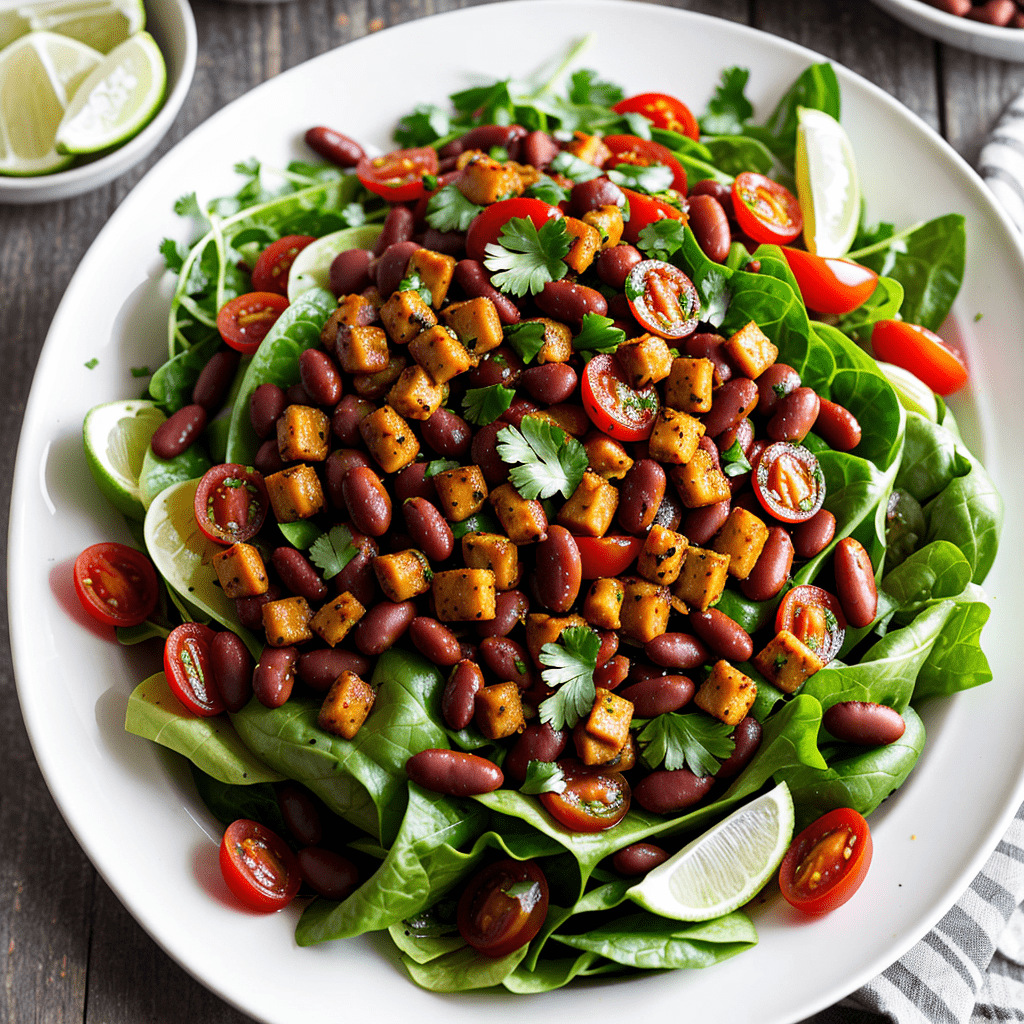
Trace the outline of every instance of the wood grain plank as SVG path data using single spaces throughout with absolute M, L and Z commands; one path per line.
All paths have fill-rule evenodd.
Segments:
M 1024 89 L 1024 65 L 999 61 L 943 46 L 940 70 L 945 94 L 945 133 L 949 142 L 972 166 L 976 166 L 981 147 L 997 121 L 1004 107 Z

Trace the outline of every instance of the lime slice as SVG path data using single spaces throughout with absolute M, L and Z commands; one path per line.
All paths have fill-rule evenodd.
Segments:
M 373 247 L 382 229 L 381 225 L 376 224 L 344 229 L 326 235 L 302 249 L 295 258 L 289 271 L 288 282 L 288 298 L 291 303 L 300 295 L 311 288 L 318 287 L 329 290 L 330 267 L 335 257 L 341 252 L 354 248 L 369 249 Z
M 804 240 L 809 251 L 823 257 L 838 257 L 847 254 L 856 235 L 861 209 L 861 193 L 853 147 L 843 127 L 827 113 L 815 109 L 799 108 L 796 156 L 796 173 L 797 193 L 804 220 Z
M 158 46 L 148 33 L 140 32 L 110 52 L 79 87 L 57 129 L 55 143 L 58 153 L 91 154 L 122 143 L 138 133 L 153 117 L 163 101 L 166 85 L 166 66 Z
M 908 370 L 890 363 L 878 361 L 877 365 L 894 389 L 900 402 L 907 411 L 918 413 L 933 422 L 938 423 L 938 406 L 934 392 L 915 375 Z
M 144 28 L 146 19 L 142 0 L 52 0 L 50 2 L 4 5 L 7 9 L 0 13 L 0 46 L 4 46 L 29 31 L 44 30 L 75 39 L 103 53 L 107 53 L 132 35 Z
M 49 173 L 68 165 L 73 157 L 56 152 L 54 145 L 55 134 L 73 95 L 102 60 L 102 54 L 80 42 L 47 32 L 33 32 L 23 36 L 0 51 L 0 174 L 24 176 Z
M 626 894 L 639 905 L 659 915 L 678 920 L 697 921 L 713 919 L 737 909 L 756 895 L 778 867 L 791 841 L 794 828 L 794 809 L 788 786 L 782 784 L 734 812 L 652 871 Z

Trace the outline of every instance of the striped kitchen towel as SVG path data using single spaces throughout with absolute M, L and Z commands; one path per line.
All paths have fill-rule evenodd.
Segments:
M 979 172 L 1011 218 L 1018 229 L 1024 232 L 1024 92 L 1007 107 L 981 152 L 979 160 Z

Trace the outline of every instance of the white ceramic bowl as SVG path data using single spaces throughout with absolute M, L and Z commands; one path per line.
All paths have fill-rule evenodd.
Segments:
M 902 22 L 922 33 L 949 45 L 985 56 L 1008 61 L 1024 62 L 1024 29 L 1003 28 L 946 13 L 921 0 L 872 0 L 875 4 Z
M 147 157 L 156 147 L 169 129 L 183 104 L 195 72 L 198 48 L 195 20 L 188 0 L 145 0 L 147 18 L 146 29 L 154 36 L 167 65 L 167 87 L 165 101 L 153 119 L 143 130 L 123 145 L 98 159 L 51 174 L 27 177 L 0 176 L 0 204 L 22 204 L 46 202 L 69 198 L 105 185 Z

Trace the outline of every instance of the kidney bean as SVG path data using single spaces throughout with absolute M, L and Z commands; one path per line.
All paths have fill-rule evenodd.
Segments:
M 723 347 L 725 339 L 721 336 L 713 333 L 700 332 L 691 335 L 682 341 L 679 346 L 684 354 L 692 358 L 705 358 L 712 362 L 714 369 L 714 383 L 718 386 L 730 381 L 734 374 L 734 369 Z
M 331 900 L 343 900 L 354 891 L 359 882 L 358 869 L 352 861 L 337 852 L 313 845 L 301 849 L 296 856 L 303 880 L 318 895 Z
M 209 359 L 201 372 L 193 388 L 192 395 L 192 402 L 205 408 L 208 413 L 214 413 L 220 408 L 232 383 L 240 361 L 240 354 L 232 349 L 220 349 Z
M 632 684 L 621 691 L 621 696 L 633 704 L 635 716 L 641 718 L 652 718 L 660 714 L 679 710 L 691 701 L 697 688 L 688 677 L 680 675 L 666 675 L 652 678 Z
M 316 126 L 306 131 L 305 136 L 306 144 L 315 152 L 326 160 L 344 168 L 354 167 L 365 156 L 365 152 L 356 141 L 343 134 L 325 126 Z
M 464 146 L 460 139 L 456 138 L 442 146 L 438 151 L 438 155 L 440 160 L 444 161 L 456 158 L 464 151 Z
M 695 183 L 688 189 L 688 199 L 701 194 L 710 196 L 717 200 L 730 220 L 734 215 L 732 193 L 730 187 L 712 179 L 706 179 Z
M 418 496 L 402 503 L 402 513 L 415 546 L 421 550 L 432 564 L 443 561 L 451 556 L 454 545 L 454 537 L 450 526 L 438 509 L 429 501 Z
M 631 682 L 638 682 L 648 679 L 663 676 L 669 674 L 666 669 L 644 662 L 638 661 L 634 661 L 631 666 L 629 672 L 629 678 Z
M 873 623 L 877 610 L 877 592 L 872 564 L 869 555 L 860 542 L 849 536 L 839 541 L 834 551 L 834 567 L 838 599 L 848 624 L 858 629 Z
M 421 248 L 419 244 L 410 240 L 396 242 L 391 245 L 380 255 L 376 267 L 376 283 L 382 297 L 386 299 L 398 289 L 400 282 L 404 278 L 410 256 Z
M 211 665 L 217 688 L 226 707 L 233 712 L 240 710 L 247 703 L 253 693 L 252 686 L 253 666 L 251 657 L 245 644 L 235 633 L 228 631 L 216 632 L 210 646 Z
M 860 442 L 862 434 L 861 427 L 856 417 L 844 407 L 827 399 L 821 398 L 819 411 L 815 424 L 815 431 L 834 449 L 840 451 L 852 451 Z
M 528 133 L 522 140 L 520 146 L 520 158 L 524 163 L 542 170 L 548 166 L 560 150 L 558 143 L 547 133 L 538 130 Z
M 503 785 L 504 777 L 500 767 L 477 755 L 445 749 L 428 749 L 413 755 L 406 763 L 406 772 L 411 781 L 426 789 L 456 797 L 464 797 L 493 791 Z
M 521 380 L 522 385 L 531 396 L 539 402 L 549 405 L 566 401 L 576 389 L 578 378 L 575 370 L 568 363 L 549 363 L 543 365 L 531 367 L 523 372 Z
M 575 540 L 566 528 L 552 524 L 548 529 L 547 537 L 536 545 L 536 552 L 534 580 L 537 598 L 542 606 L 557 613 L 567 612 L 573 605 L 579 593 L 582 580 L 582 563 L 578 547 Z
M 772 416 L 783 398 L 801 386 L 801 378 L 795 369 L 786 364 L 777 362 L 767 368 L 755 381 L 758 391 L 758 412 L 765 416 Z
M 350 249 L 340 253 L 332 260 L 329 271 L 329 289 L 337 297 L 359 293 L 371 284 L 368 268 L 372 255 L 365 249 Z
M 584 315 L 588 313 L 594 313 L 604 316 L 607 312 L 607 301 L 601 293 L 594 289 L 563 279 L 545 283 L 541 292 L 535 296 L 535 301 L 539 309 L 546 315 L 558 321 L 579 328 Z
M 454 280 L 463 290 L 469 298 L 482 297 L 490 299 L 496 307 L 501 323 L 506 326 L 520 322 L 520 311 L 512 299 L 500 292 L 491 285 L 487 270 L 480 261 L 465 259 L 457 263 L 454 274 Z
M 731 244 L 731 234 L 727 214 L 716 198 L 705 194 L 689 195 L 689 224 L 701 249 L 708 258 L 717 263 L 724 263 L 728 256 Z
M 665 471 L 659 463 L 649 458 L 644 458 L 635 462 L 624 477 L 619 489 L 618 521 L 627 534 L 642 535 L 652 524 L 665 493 L 666 481 Z
M 748 378 L 734 378 L 721 385 L 714 393 L 711 410 L 700 417 L 704 423 L 707 437 L 713 438 L 724 431 L 736 426 L 756 408 L 758 400 L 758 390 L 756 384 Z
M 643 778 L 633 789 L 633 797 L 644 809 L 652 813 L 667 814 L 678 812 L 693 806 L 701 801 L 711 788 L 714 782 L 713 776 L 698 777 L 688 769 L 682 768 L 674 771 L 664 770 L 657 770 Z
M 436 500 L 436 490 L 432 480 L 425 476 L 428 464 L 424 462 L 417 462 L 409 465 L 397 473 L 394 479 L 394 490 L 396 502 L 401 505 L 409 499 L 418 497 L 431 501 Z
M 498 420 L 479 429 L 473 437 L 470 454 L 473 464 L 479 466 L 488 485 L 494 487 L 506 481 L 509 475 L 509 467 L 501 459 L 497 452 L 497 433 L 507 425 L 504 421 Z
M 251 597 L 235 599 L 235 606 L 241 624 L 250 630 L 263 629 L 262 608 L 265 603 L 281 598 L 281 589 L 272 583 L 264 594 Z
M 323 831 L 321 816 L 316 802 L 311 793 L 303 786 L 287 779 L 276 787 L 277 802 L 288 829 L 301 846 L 315 846 L 323 839 Z
M 447 725 L 452 729 L 459 730 L 466 728 L 473 719 L 476 695 L 485 685 L 482 671 L 475 661 L 463 658 L 449 676 L 443 691 L 441 703 L 442 715 Z
M 521 784 L 526 778 L 529 761 L 534 760 L 550 763 L 556 761 L 564 752 L 568 737 L 567 731 L 553 729 L 549 723 L 530 723 L 524 730 L 506 757 L 502 766 L 505 774 Z
M 274 567 L 285 586 L 294 594 L 304 597 L 311 603 L 324 600 L 328 593 L 328 589 L 310 561 L 297 549 L 282 545 L 274 550 L 271 557 Z
M 508 409 L 500 418 L 500 422 L 510 424 L 514 426 L 519 430 L 523 417 L 531 413 L 539 411 L 539 407 L 532 402 L 524 398 L 516 397 L 512 402 Z
M 596 667 L 600 667 L 607 663 L 617 653 L 619 646 L 619 638 L 617 632 L 610 630 L 599 630 L 600 645 L 596 661 Z
M 802 443 L 808 432 L 813 428 L 818 417 L 820 406 L 820 398 L 814 390 L 808 387 L 799 387 L 781 399 L 773 415 L 767 425 L 767 433 L 772 440 Z
M 475 628 L 477 635 L 484 638 L 494 636 L 507 636 L 515 626 L 524 621 L 530 606 L 529 600 L 524 593 L 518 590 L 510 590 L 497 593 L 495 600 L 496 606 L 496 614 L 493 620 L 476 623 Z
M 207 410 L 200 404 L 191 404 L 183 407 L 175 412 L 157 428 L 151 439 L 151 447 L 155 455 L 163 459 L 172 459 L 186 451 L 205 429 L 207 421 Z
M 728 517 L 731 507 L 731 500 L 727 499 L 714 504 L 697 509 L 688 510 L 681 521 L 679 529 L 694 545 L 705 545 L 724 524 Z
M 511 347 L 503 345 L 481 357 L 479 364 L 467 372 L 467 385 L 471 388 L 480 388 L 500 384 L 506 387 L 513 387 L 523 371 L 523 363 Z
M 721 765 L 715 775 L 715 779 L 730 778 L 738 774 L 744 769 L 758 749 L 762 739 L 762 729 L 760 723 L 754 718 L 747 716 L 738 723 L 733 732 L 733 738 L 735 745 L 732 753 Z
M 298 655 L 297 648 L 289 646 L 276 648 L 265 646 L 261 654 L 260 659 L 253 672 L 252 687 L 256 697 L 265 707 L 274 708 L 282 706 L 290 697 L 295 679 L 295 666 Z
M 690 670 L 706 664 L 711 660 L 710 653 L 704 643 L 696 637 L 683 632 L 673 632 L 660 635 L 644 645 L 644 653 L 654 663 L 665 668 L 674 669 Z
M 465 233 L 456 231 L 442 232 L 428 226 L 422 237 L 423 247 L 436 252 L 451 256 L 458 260 L 465 257 Z
M 415 647 L 427 658 L 435 664 L 444 667 L 453 666 L 462 658 L 458 640 L 448 627 L 437 620 L 426 616 L 416 616 L 409 625 L 409 635 Z
M 250 422 L 256 435 L 263 440 L 269 437 L 275 430 L 276 421 L 283 412 L 287 404 L 287 399 L 284 390 L 274 383 L 265 383 L 258 386 L 251 395 L 249 403 L 249 412 Z
M 339 370 L 329 355 L 322 350 L 311 348 L 302 352 L 298 359 L 300 376 L 303 386 L 316 406 L 333 406 L 342 398 L 342 380 Z
M 316 404 L 310 394 L 300 382 L 287 387 L 285 393 L 288 404 L 311 406 Z
M 595 685 L 608 690 L 614 690 L 624 682 L 628 676 L 630 669 L 630 659 L 623 655 L 615 655 L 596 669 L 594 675 Z
M 739 423 L 716 436 L 714 443 L 719 453 L 725 453 L 738 441 L 741 450 L 745 455 L 749 452 L 754 441 L 754 431 L 753 426 L 749 418 L 744 418 Z
M 979 6 L 973 6 L 966 14 L 967 18 L 1003 28 L 1008 25 L 1017 12 L 1016 4 L 1011 0 L 988 0 Z
M 666 491 L 652 524 L 661 526 L 666 529 L 675 531 L 679 529 L 683 516 L 684 510 L 678 500 L 670 491 Z
M 417 613 L 414 601 L 396 603 L 385 599 L 368 610 L 356 626 L 353 633 L 355 644 L 362 653 L 369 656 L 379 655 L 390 648 L 404 635 Z
M 714 607 L 704 612 L 694 611 L 690 613 L 690 626 L 699 639 L 703 641 L 712 652 L 722 658 L 738 662 L 748 661 L 753 656 L 753 642 L 749 634 L 734 620 Z
M 331 424 L 332 433 L 344 445 L 348 447 L 357 447 L 362 445 L 362 439 L 359 427 L 360 422 L 376 408 L 372 403 L 356 395 L 346 395 L 338 404 L 332 413 Z
M 500 147 L 506 149 L 511 160 L 516 160 L 519 154 L 520 142 L 528 134 L 526 128 L 518 124 L 501 125 L 493 124 L 474 127 L 459 138 L 464 150 L 478 149 L 488 153 L 492 147 Z
M 796 557 L 803 559 L 811 559 L 825 549 L 834 537 L 836 526 L 835 516 L 826 510 L 822 509 L 809 519 L 793 527 L 791 537 Z
M 888 745 L 901 738 L 905 730 L 905 720 L 895 709 L 882 704 L 858 701 L 836 703 L 825 711 L 822 720 L 825 729 L 839 740 L 860 745 L 873 746 Z
M 362 677 L 368 676 L 372 669 L 372 662 L 358 653 L 340 648 L 327 648 L 299 653 L 296 665 L 296 674 L 299 680 L 307 686 L 317 691 L 326 692 L 343 672 L 350 671 Z
M 439 455 L 445 458 L 460 460 L 469 452 L 473 436 L 472 429 L 463 418 L 445 408 L 441 407 L 419 425 L 423 441 Z
M 372 469 L 362 466 L 354 466 L 345 475 L 342 481 L 342 494 L 355 527 L 361 532 L 374 537 L 382 536 L 390 528 L 392 514 L 390 498 L 379 477 Z
M 373 254 L 378 257 L 382 256 L 391 245 L 408 242 L 412 238 L 414 231 L 414 216 L 411 210 L 401 205 L 394 205 L 389 210 L 373 250 Z
M 620 187 L 605 177 L 597 177 L 574 185 L 570 193 L 570 213 L 575 217 L 581 218 L 587 213 L 603 206 L 614 206 L 621 207 L 625 205 L 626 198 Z
M 670 856 L 664 849 L 652 843 L 642 842 L 637 842 L 617 851 L 612 858 L 613 868 L 620 874 L 627 877 L 632 877 L 644 875 L 667 860 Z
M 520 690 L 528 689 L 536 682 L 532 667 L 532 662 L 528 653 L 519 643 L 507 637 L 489 637 L 482 640 L 478 648 L 478 655 L 486 667 L 490 671 L 502 682 L 511 681 L 516 683 Z
M 477 646 L 474 644 L 465 640 L 460 640 L 459 643 L 461 656 L 460 660 L 476 661 L 477 657 Z
M 364 607 L 368 607 L 374 603 L 378 592 L 376 576 L 372 568 L 372 562 L 379 552 L 377 542 L 370 538 L 352 529 L 352 541 L 358 552 L 332 580 L 336 593 L 350 592 Z
M 347 512 L 342 486 L 345 477 L 350 470 L 358 466 L 372 469 L 368 455 L 360 450 L 351 448 L 341 448 L 331 452 L 324 464 L 324 473 L 325 485 L 329 499 L 334 507 Z
M 741 583 L 741 590 L 748 599 L 755 601 L 767 600 L 779 593 L 789 577 L 795 553 L 789 533 L 781 527 L 771 527 L 763 549 L 748 578 Z

